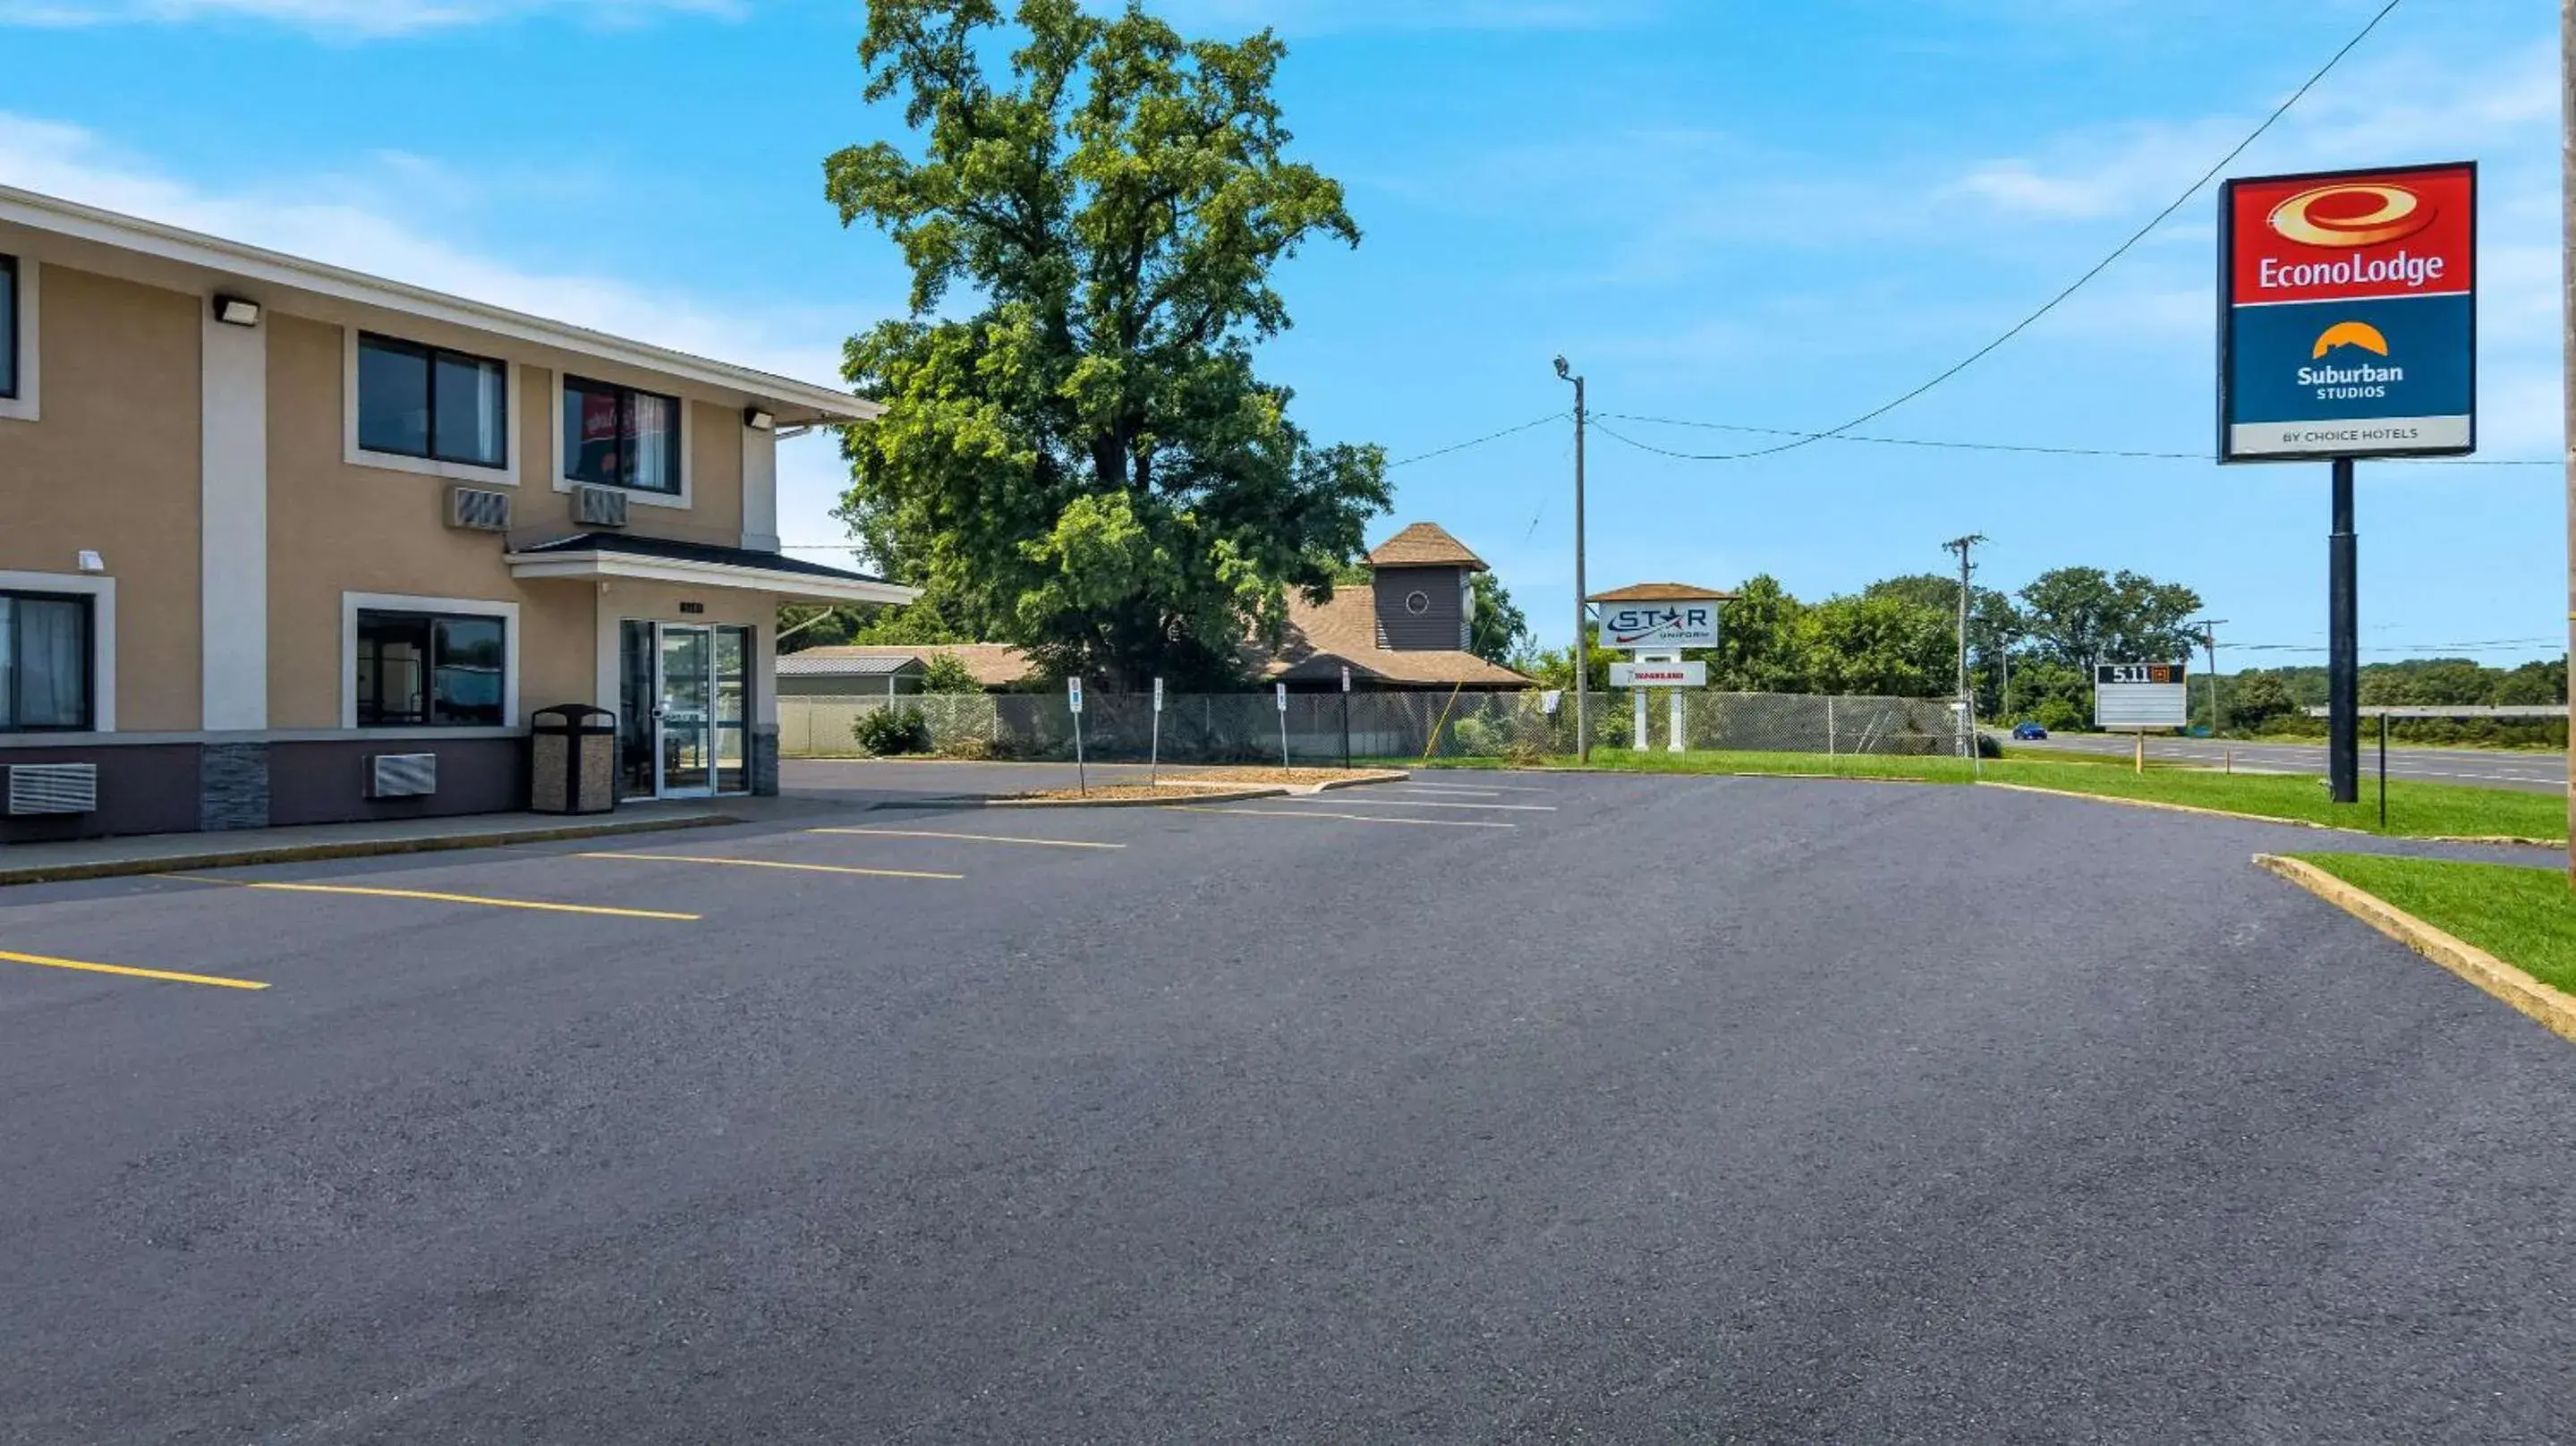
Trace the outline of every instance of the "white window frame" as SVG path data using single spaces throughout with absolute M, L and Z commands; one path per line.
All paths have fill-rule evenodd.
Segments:
M 340 672 L 340 726 L 348 731 L 422 733 L 421 726 L 408 724 L 360 730 L 357 720 L 358 703 L 356 673 L 359 613 L 364 610 L 450 614 L 498 618 L 504 623 L 504 727 L 518 727 L 520 713 L 521 634 L 518 603 L 512 602 L 352 592 L 342 592 Z M 477 729 L 459 727 L 455 732 L 469 735 Z
M 0 590 L 87 596 L 91 602 L 91 688 L 92 716 L 88 735 L 116 732 L 116 579 L 108 576 L 0 570 Z M 77 739 L 85 734 L 60 730 L 14 731 L 0 732 L 0 736 L 16 739 Z
M 438 347 L 487 360 L 501 360 L 504 367 L 505 465 L 500 468 L 368 450 L 359 445 L 359 384 L 360 332 L 371 329 L 344 325 L 344 371 L 343 380 L 344 460 L 348 465 L 490 485 L 518 486 L 520 480 L 522 411 L 519 362 L 503 358 L 493 358 L 381 329 L 372 329 L 389 338 L 423 346 Z
M 0 420 L 35 422 L 40 420 L 40 320 L 41 264 L 31 256 L 12 252 L 17 268 L 18 389 L 16 397 L 0 397 Z
M 672 389 L 668 382 L 641 382 L 585 369 L 584 379 L 672 397 L 678 402 L 678 433 L 675 443 L 678 453 L 680 489 L 677 495 L 624 487 L 612 487 L 634 505 L 693 509 L 692 423 L 689 419 L 695 403 L 685 393 Z M 565 455 L 564 408 L 566 370 L 559 367 L 553 371 L 550 425 L 554 440 L 548 464 L 555 492 L 568 494 L 578 487 L 602 485 L 563 476 Z

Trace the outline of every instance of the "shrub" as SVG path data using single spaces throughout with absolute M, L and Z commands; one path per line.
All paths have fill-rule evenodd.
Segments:
M 990 738 L 979 734 L 960 734 L 940 745 L 936 751 L 940 757 L 965 761 L 990 761 L 1000 753 Z
M 864 752 L 878 756 L 929 752 L 932 746 L 930 731 L 921 711 L 909 708 L 899 710 L 886 708 L 865 712 L 853 723 L 853 736 Z

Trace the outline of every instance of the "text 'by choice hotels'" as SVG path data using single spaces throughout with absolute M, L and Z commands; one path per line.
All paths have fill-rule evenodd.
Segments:
M 2221 456 L 2227 460 L 2461 453 L 2473 448 L 2476 174 L 2472 163 L 2380 171 L 2231 180 L 2222 193 Z

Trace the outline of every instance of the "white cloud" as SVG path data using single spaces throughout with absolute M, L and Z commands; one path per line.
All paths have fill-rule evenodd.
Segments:
M 432 177 L 442 189 L 462 185 L 447 169 L 408 154 L 381 159 L 382 177 L 305 177 L 259 191 L 217 192 L 172 175 L 78 126 L 0 112 L 0 183 L 305 257 L 792 378 L 837 386 L 842 337 L 892 308 L 720 303 L 600 275 L 527 269 L 418 229 L 370 202 Z M 847 481 L 832 437 L 819 433 L 781 448 L 781 523 L 783 536 L 803 542 L 838 537 L 843 530 L 826 515 Z
M 1166 0 L 1154 10 L 1185 32 L 1271 28 L 1292 35 L 1358 30 L 1562 30 L 1618 28 L 1648 20 L 1663 9 L 1662 0 Z M 1103 0 L 1097 0 L 1093 9 L 1117 8 Z
M 509 20 L 542 13 L 568 15 L 588 23 L 613 26 L 637 23 L 667 12 L 737 17 L 743 12 L 742 0 L 0 0 L 0 25 L 61 28 L 138 24 L 179 24 L 208 21 L 244 20 L 361 37 L 377 37 Z

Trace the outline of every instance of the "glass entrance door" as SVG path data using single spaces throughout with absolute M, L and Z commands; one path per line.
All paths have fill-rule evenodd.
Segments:
M 712 628 L 702 625 L 656 624 L 656 694 L 655 721 L 656 773 L 661 797 L 705 797 L 716 792 L 715 705 L 715 652 Z

